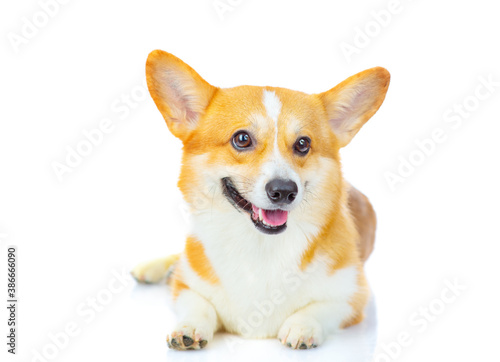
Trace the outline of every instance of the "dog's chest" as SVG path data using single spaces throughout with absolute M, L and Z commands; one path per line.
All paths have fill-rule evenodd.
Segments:
M 204 233 L 206 252 L 221 283 L 203 292 L 214 306 L 225 328 L 229 331 L 249 337 L 270 337 L 275 335 L 287 317 L 310 302 L 318 294 L 314 286 L 322 272 L 315 263 L 302 270 L 300 266 L 301 257 L 308 244 L 307 239 L 290 233 L 288 237 L 278 236 L 256 240 L 248 236 L 256 233 L 241 234 L 238 238 L 229 234 L 208 240 L 209 234 Z
M 308 304 L 313 296 L 310 290 L 314 277 L 314 270 L 303 271 L 293 264 L 288 264 L 278 258 L 274 260 L 270 256 L 263 260 L 265 256 L 248 255 L 242 260 L 235 260 L 218 266 L 221 284 L 210 297 L 226 329 L 250 337 L 267 337 L 275 335 L 285 319 L 298 309 Z

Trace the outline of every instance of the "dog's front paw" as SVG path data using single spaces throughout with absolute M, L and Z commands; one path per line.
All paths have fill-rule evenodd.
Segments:
M 198 329 L 186 326 L 177 329 L 169 335 L 167 335 L 167 343 L 169 348 L 177 350 L 195 350 L 204 348 L 212 337 L 212 335 L 204 332 Z
M 313 318 L 304 316 L 294 315 L 288 318 L 280 329 L 278 334 L 278 338 L 282 344 L 294 349 L 306 349 L 315 348 L 324 341 L 324 334 L 323 329 L 319 322 Z

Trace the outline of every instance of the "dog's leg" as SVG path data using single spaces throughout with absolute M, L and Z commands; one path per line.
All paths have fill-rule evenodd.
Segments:
M 158 283 L 166 276 L 169 269 L 179 258 L 179 254 L 177 254 L 162 258 L 140 264 L 132 270 L 131 274 L 138 282 L 143 283 L 149 284 L 154 283 Z
M 213 336 L 219 327 L 219 321 L 215 309 L 207 300 L 197 293 L 189 289 L 184 289 L 179 294 L 175 302 L 175 307 L 179 318 L 179 322 L 173 332 L 167 336 L 167 341 L 169 348 L 180 350 L 192 350 L 204 348 L 213 338 Z
M 307 349 L 314 348 L 321 344 L 329 332 L 339 329 L 344 321 L 353 311 L 348 302 L 315 302 L 299 310 L 286 319 L 278 333 L 278 338 L 282 344 L 294 349 Z

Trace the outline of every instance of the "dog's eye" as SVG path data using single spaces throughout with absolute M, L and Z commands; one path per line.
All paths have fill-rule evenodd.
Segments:
M 309 151 L 311 146 L 311 142 L 310 138 L 306 137 L 301 137 L 295 142 L 294 146 L 294 150 L 298 155 L 302 156 L 306 155 Z
M 250 136 L 247 132 L 243 131 L 239 131 L 233 135 L 232 142 L 234 148 L 238 150 L 249 148 L 252 144 L 252 140 Z

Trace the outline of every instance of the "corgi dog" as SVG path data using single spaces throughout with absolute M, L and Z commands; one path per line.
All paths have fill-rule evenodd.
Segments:
M 172 134 L 183 142 L 182 166 L 178 185 L 188 206 L 192 225 L 183 253 L 139 265 L 131 272 L 139 282 L 157 283 L 168 274 L 178 321 L 177 325 L 167 336 L 168 347 L 178 350 L 203 349 L 219 329 L 251 338 L 276 338 L 284 345 L 294 349 L 307 349 L 319 346 L 331 332 L 362 322 L 369 294 L 363 266 L 373 249 L 376 224 L 375 213 L 367 197 L 343 179 L 339 152 L 382 105 L 391 78 L 386 68 L 376 67 L 360 72 L 323 93 L 312 94 L 276 87 L 242 86 L 231 88 L 219 88 L 211 85 L 182 60 L 164 51 L 156 50 L 149 54 L 146 65 L 147 85 L 151 95 Z

